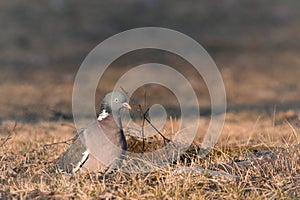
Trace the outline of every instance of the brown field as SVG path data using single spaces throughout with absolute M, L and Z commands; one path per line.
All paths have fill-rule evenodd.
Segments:
M 12 121 L 3 121 L 1 128 L 2 136 L 0 150 L 1 162 L 0 166 L 1 198 L 56 198 L 60 199 L 71 198 L 131 198 L 178 199 L 185 198 L 247 198 L 251 199 L 258 198 L 298 198 L 300 193 L 300 183 L 299 128 L 286 121 L 279 125 L 273 125 L 272 119 L 265 117 L 258 117 L 254 121 L 245 119 L 249 112 L 236 114 L 228 114 L 224 129 L 217 145 L 206 157 L 202 159 L 195 157 L 196 152 L 192 148 L 185 153 L 179 161 L 166 167 L 147 174 L 128 174 L 120 170 L 106 175 L 90 173 L 76 174 L 69 176 L 53 173 L 53 165 L 67 147 L 67 141 L 74 136 L 74 129 L 71 122 L 62 120 L 49 122 L 43 121 L 32 124 Z M 128 137 L 128 141 L 131 151 L 141 152 L 141 141 L 137 142 Z M 145 143 L 145 149 L 158 148 L 162 140 L 158 137 L 153 139 L 154 143 Z M 258 154 L 263 150 L 271 151 L 265 157 Z M 204 128 L 209 119 L 202 119 L 201 123 Z M 251 152 L 259 155 L 250 157 Z M 221 171 L 227 174 L 213 174 Z M 183 167 L 191 167 L 183 171 Z M 196 140 L 201 141 L 201 136 Z M 199 167 L 205 171 L 199 171 Z
M 207 1 L 202 4 L 193 2 L 183 3 L 148 1 L 121 3 L 118 8 L 96 1 L 84 4 L 77 0 L 63 3 L 56 1 L 45 5 L 33 0 L 29 0 L 33 4 L 0 2 L 0 26 L 5 27 L 0 34 L 0 199 L 300 199 L 300 191 L 300 57 L 299 1 L 245 1 L 241 3 L 234 1 L 227 1 L 216 5 Z M 228 105 L 224 127 L 216 145 L 206 157 L 200 158 L 196 156 L 210 121 L 210 100 L 206 86 L 201 77 L 194 74 L 187 64 L 172 55 L 147 51 L 137 53 L 137 58 L 121 58 L 106 71 L 105 78 L 100 80 L 95 99 L 96 106 L 121 75 L 133 66 L 151 61 L 163 61 L 171 64 L 189 77 L 198 97 L 201 110 L 200 125 L 193 145 L 176 161 L 163 168 L 145 174 L 126 173 L 119 169 L 110 174 L 90 173 L 82 173 L 67 175 L 53 172 L 53 166 L 68 146 L 76 133 L 74 126 L 72 112 L 72 90 L 76 73 L 82 61 L 91 49 L 106 38 L 121 31 L 139 26 L 160 26 L 174 29 L 187 34 L 202 44 L 217 64 L 225 84 Z M 142 152 L 142 140 L 129 136 L 130 127 L 125 127 L 125 132 L 130 152 Z M 175 133 L 181 116 L 174 116 L 166 122 L 163 132 L 170 139 Z M 145 140 L 145 151 L 161 148 L 164 144 L 163 139 L 157 135 Z M 141 89 L 141 97 L 138 102 L 142 104 L 142 92 L 147 92 L 147 99 L 164 99 L 167 93 L 146 87 Z M 163 101 L 173 109 L 175 104 L 168 101 Z

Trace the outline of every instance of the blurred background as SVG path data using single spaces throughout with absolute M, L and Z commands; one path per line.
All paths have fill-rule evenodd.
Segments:
M 300 86 L 299 82 L 300 72 L 300 0 L 262 0 L 192 1 L 175 2 L 171 0 L 162 1 L 156 0 L 102 1 L 92 0 L 84 2 L 79 0 L 29 0 L 25 1 L 13 0 L 0 0 L 0 121 L 10 119 L 25 121 L 72 119 L 71 103 L 73 82 L 75 75 L 86 55 L 97 45 L 109 37 L 122 31 L 139 27 L 153 26 L 173 29 L 181 32 L 198 41 L 208 52 L 216 63 L 223 77 L 227 94 L 228 110 L 232 112 L 238 112 L 242 110 L 251 110 L 273 112 L 275 106 L 278 110 L 296 109 L 300 109 Z M 133 64 L 129 58 L 116 62 L 108 74 L 116 74 Z M 204 108 L 209 107 L 209 101 L 204 83 L 199 83 L 198 93 L 199 97 L 207 100 L 202 101 Z M 96 99 L 97 103 L 110 88 L 109 84 L 100 88 Z M 147 52 L 138 54 L 137 63 L 147 62 Z M 160 56 L 164 59 L 173 59 L 171 55 L 152 52 L 152 57 Z M 182 63 L 174 61 L 174 65 Z

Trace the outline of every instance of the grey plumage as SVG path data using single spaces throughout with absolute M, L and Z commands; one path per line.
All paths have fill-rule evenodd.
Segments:
M 91 124 L 86 128 L 81 130 L 67 150 L 60 158 L 56 165 L 57 169 L 62 172 L 72 173 L 77 171 L 82 168 L 86 169 L 89 171 L 102 171 L 108 168 L 113 168 L 117 166 L 124 156 L 124 152 L 127 148 L 120 117 L 120 110 L 123 108 L 131 109 L 124 95 L 119 92 L 111 92 L 105 96 L 100 106 L 100 113 L 97 121 Z

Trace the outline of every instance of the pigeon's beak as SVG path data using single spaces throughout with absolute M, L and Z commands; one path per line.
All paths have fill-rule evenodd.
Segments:
M 132 109 L 130 105 L 127 103 L 123 103 L 123 107 L 128 108 L 126 109 L 131 110 Z

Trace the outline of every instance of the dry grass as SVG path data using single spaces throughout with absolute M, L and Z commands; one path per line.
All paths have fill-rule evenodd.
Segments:
M 14 121 L 4 121 L 1 126 L 0 169 L 0 198 L 16 198 L 20 199 L 31 198 L 41 199 L 46 198 L 64 199 L 73 198 L 83 199 L 94 198 L 158 199 L 204 199 L 208 198 L 227 199 L 231 198 L 250 199 L 262 198 L 266 199 L 295 198 L 300 197 L 300 162 L 299 147 L 295 146 L 299 143 L 299 129 L 286 121 L 279 125 L 274 126 L 271 119 L 261 117 L 255 121 L 243 119 L 243 114 L 231 114 L 227 115 L 227 122 L 217 146 L 207 157 L 201 159 L 195 156 L 197 149 L 192 148 L 176 162 L 162 169 L 146 174 L 131 174 L 125 173 L 120 170 L 106 175 L 89 173 L 83 174 L 74 174 L 70 176 L 52 173 L 53 165 L 61 154 L 67 147 L 67 143 L 56 143 L 72 138 L 74 131 L 71 125 L 60 122 L 39 122 L 34 124 L 18 123 L 14 129 Z M 273 158 L 268 155 L 264 157 L 256 154 L 263 150 L 271 150 L 276 154 Z M 208 123 L 208 119 L 202 118 L 200 124 L 204 125 Z M 239 179 L 227 177 L 228 173 Z M 226 175 L 217 174 L 213 172 L 224 172 Z M 201 143 L 201 135 L 197 140 Z M 151 145 L 147 142 L 144 146 Z
M 60 142 L 69 140 L 75 133 L 72 123 L 63 117 L 71 115 L 71 95 L 73 78 L 66 74 L 50 74 L 49 82 L 41 82 L 43 71 L 39 72 L 35 80 L 20 79 L 20 82 L 6 81 L 1 84 L 0 109 L 0 198 L 17 198 L 21 199 L 30 198 L 72 198 L 85 199 L 98 197 L 103 198 L 149 199 L 193 199 L 216 198 L 221 199 L 238 198 L 242 199 L 271 198 L 300 198 L 300 188 L 299 149 L 291 148 L 299 143 L 299 118 L 295 122 L 292 114 L 290 120 L 280 113 L 279 118 L 273 118 L 274 107 L 268 108 L 260 107 L 260 102 L 283 102 L 285 106 L 290 106 L 290 102 L 296 102 L 299 87 L 289 74 L 284 74 L 284 69 L 271 70 L 278 78 L 270 78 L 272 74 L 262 72 L 258 77 L 256 71 L 246 67 L 248 76 L 256 79 L 236 76 L 236 67 L 232 69 L 223 68 L 222 73 L 227 90 L 229 105 L 237 105 L 242 102 L 246 106 L 254 103 L 258 105 L 252 112 L 248 109 L 240 110 L 233 107 L 232 111 L 227 113 L 226 122 L 221 136 L 216 147 L 207 157 L 200 159 L 195 156 L 196 152 L 192 148 L 177 162 L 165 168 L 146 174 L 129 174 L 119 171 L 104 176 L 100 174 L 76 174 L 69 176 L 52 173 L 53 165 L 59 157 L 66 149 L 68 145 Z M 209 117 L 200 117 L 199 122 L 200 127 L 194 144 L 200 144 L 209 124 Z M 156 137 L 147 140 L 145 146 L 147 152 L 163 145 L 161 137 Z M 142 145 L 141 140 L 134 144 L 135 140 L 128 136 L 128 143 L 132 151 L 140 152 Z M 249 156 L 250 152 L 279 149 L 275 156 L 271 155 L 264 156 L 256 155 Z M 105 92 L 111 90 L 111 85 L 102 85 L 97 94 L 96 102 L 99 102 Z M 166 133 L 172 133 L 176 131 L 176 119 L 166 124 Z M 299 68 L 295 67 L 288 72 L 298 73 Z M 200 98 L 205 99 L 206 92 L 201 92 Z M 254 82 L 258 88 L 252 88 Z M 281 83 L 273 84 L 273 80 Z M 13 118 L 14 121 L 6 121 Z M 17 125 L 14 130 L 15 121 Z M 283 95 L 278 96 L 278 92 Z M 227 174 L 217 174 L 222 172 Z
M 195 156 L 198 148 L 189 150 L 178 162 L 159 170 L 145 174 L 129 174 L 119 171 L 112 174 L 75 174 L 71 176 L 52 173 L 53 165 L 68 146 L 65 142 L 72 138 L 75 133 L 72 122 L 64 119 L 64 115 L 71 116 L 71 106 L 72 78 L 63 73 L 60 78 L 53 74 L 51 84 L 47 82 L 38 85 L 39 79 L 21 82 L 23 83 L 6 81 L 1 84 L 0 109 L 0 162 L 0 198 L 16 198 L 20 199 L 31 198 L 76 198 L 80 199 L 97 198 L 158 199 L 199 199 L 214 198 L 221 199 L 238 198 L 242 199 L 273 198 L 300 198 L 300 188 L 299 149 L 293 147 L 299 144 L 299 119 L 279 113 L 277 118 L 273 117 L 274 108 L 261 108 L 259 102 L 283 101 L 285 105 L 290 106 L 289 102 L 295 102 L 299 89 L 298 85 L 293 87 L 296 81 L 283 74 L 281 68 L 272 72 L 280 74 L 276 80 L 283 84 L 273 84 L 268 73 L 263 73 L 255 79 L 238 78 L 234 70 L 224 68 L 222 72 L 227 90 L 229 105 L 238 105 L 241 101 L 246 106 L 254 102 L 258 105 L 253 111 L 233 109 L 227 113 L 226 122 L 220 138 L 214 150 L 206 157 L 201 159 Z M 209 117 L 200 117 L 199 122 L 200 127 L 194 143 L 200 145 L 209 124 Z M 145 146 L 147 152 L 164 144 L 160 136 L 146 140 Z M 134 140 L 128 136 L 128 143 L 132 151 L 141 152 L 143 142 Z M 166 136 L 172 138 L 167 133 L 175 133 L 177 120 L 171 121 L 166 124 Z M 269 154 L 262 156 L 256 153 L 262 150 L 272 150 L 276 155 Z M 97 97 L 96 102 L 110 89 L 108 84 Z M 254 76 L 258 73 L 247 68 L 248 72 Z M 261 87 L 250 88 L 254 81 Z M 201 93 L 200 99 L 205 98 L 206 93 Z M 285 91 L 278 98 L 278 92 Z M 18 125 L 13 128 L 16 120 Z M 6 121 L 13 118 L 15 121 Z

